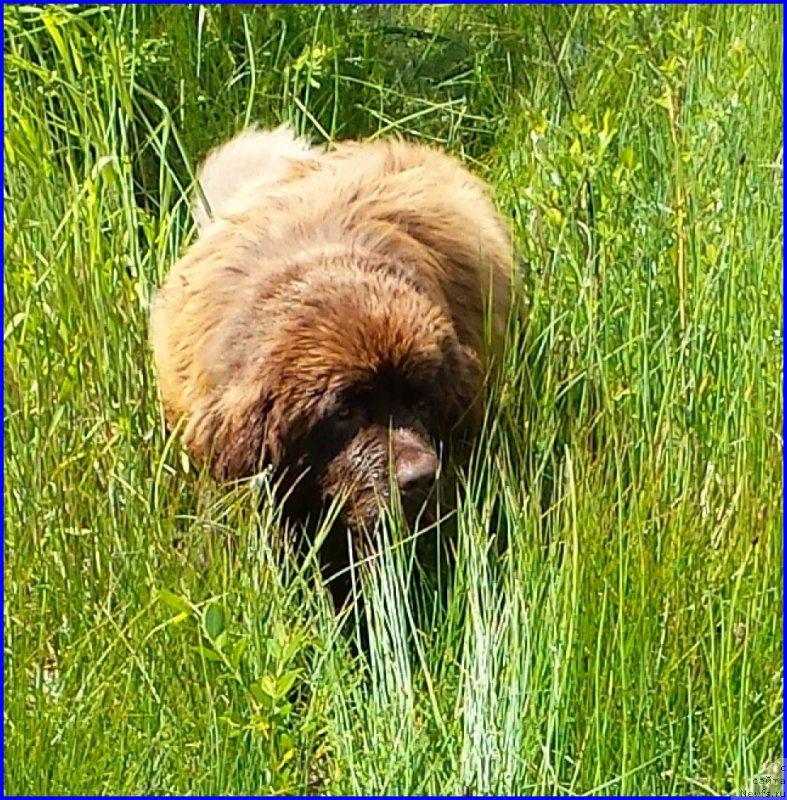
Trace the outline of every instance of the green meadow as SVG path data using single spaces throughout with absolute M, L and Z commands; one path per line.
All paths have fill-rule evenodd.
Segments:
M 782 770 L 783 622 L 782 476 L 783 14 L 781 6 L 15 6 L 4 8 L 4 790 L 6 794 L 338 794 L 727 794 Z M 398 134 L 444 147 L 489 181 L 516 238 L 523 274 L 520 320 L 513 324 L 503 375 L 491 392 L 485 430 L 461 476 L 451 523 L 423 534 L 455 548 L 454 568 L 435 569 L 413 594 L 413 540 L 391 523 L 373 573 L 362 570 L 369 603 L 370 652 L 356 656 L 352 618 L 336 618 L 313 560 L 296 558 L 277 521 L 277 509 L 248 486 L 220 487 L 196 470 L 163 425 L 147 333 L 150 296 L 194 234 L 188 199 L 196 166 L 210 147 L 247 124 L 288 121 L 317 141 Z

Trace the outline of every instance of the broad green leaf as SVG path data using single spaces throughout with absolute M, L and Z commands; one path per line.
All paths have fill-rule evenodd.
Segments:
M 203 626 L 207 635 L 211 640 L 215 640 L 225 630 L 225 614 L 223 608 L 217 603 L 212 603 L 205 608 L 203 615 Z

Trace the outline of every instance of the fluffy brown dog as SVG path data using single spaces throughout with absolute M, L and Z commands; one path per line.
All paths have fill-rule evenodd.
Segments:
M 195 208 L 200 237 L 171 271 L 151 310 L 152 343 L 168 423 L 183 423 L 183 439 L 195 460 L 208 462 L 217 479 L 242 478 L 272 465 L 289 495 L 285 511 L 298 520 L 316 513 L 338 495 L 347 495 L 341 520 L 354 532 L 373 527 L 395 484 L 409 517 L 419 508 L 437 476 L 441 448 L 456 432 L 473 432 L 480 423 L 483 382 L 491 363 L 500 357 L 510 304 L 514 260 L 508 230 L 491 203 L 486 186 L 452 158 L 429 147 L 392 139 L 364 143 L 342 142 L 330 150 L 311 147 L 284 128 L 266 132 L 246 131 L 212 152 L 201 169 L 200 183 L 209 208 L 199 199 Z M 338 568 L 347 562 L 335 546 L 326 559 Z

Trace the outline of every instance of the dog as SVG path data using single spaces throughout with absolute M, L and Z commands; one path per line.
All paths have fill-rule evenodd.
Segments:
M 395 138 L 361 142 L 343 141 L 330 148 L 313 146 L 284 126 L 273 130 L 245 130 L 210 153 L 198 173 L 200 188 L 193 205 L 199 236 L 172 269 L 153 299 L 150 322 L 152 347 L 166 419 L 169 426 L 182 425 L 182 439 L 195 462 L 206 464 L 219 482 L 249 477 L 269 466 L 277 474 L 288 520 L 311 521 L 338 497 L 342 502 L 336 538 L 323 545 L 323 563 L 334 571 L 348 565 L 346 530 L 358 546 L 397 493 L 410 522 L 429 496 L 441 467 L 441 456 L 453 440 L 470 440 L 482 423 L 484 384 L 500 364 L 516 278 L 514 251 L 508 227 L 493 205 L 487 185 L 452 157 L 432 147 Z

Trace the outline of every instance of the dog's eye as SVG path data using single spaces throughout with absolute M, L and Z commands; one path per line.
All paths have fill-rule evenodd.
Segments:
M 336 420 L 340 422 L 347 422 L 353 419 L 355 415 L 355 410 L 350 404 L 340 404 L 334 411 L 333 415 Z

